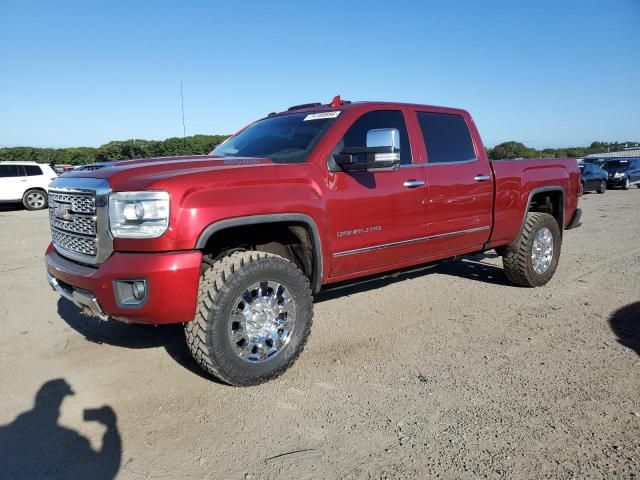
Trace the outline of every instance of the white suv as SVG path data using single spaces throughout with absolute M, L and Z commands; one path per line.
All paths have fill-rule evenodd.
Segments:
M 9 161 L 5 162 L 0 162 L 0 202 L 22 202 L 25 208 L 29 210 L 35 210 L 47 208 L 48 203 L 48 186 L 51 181 L 57 177 L 55 171 L 49 166 L 45 164 L 39 164 L 35 162 L 18 162 Z

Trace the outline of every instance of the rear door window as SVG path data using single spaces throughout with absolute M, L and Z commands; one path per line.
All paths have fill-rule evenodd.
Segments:
M 36 165 L 24 165 L 24 169 L 27 176 L 35 176 L 42 175 L 42 171 L 40 167 Z
M 425 112 L 418 112 L 417 117 L 424 140 L 429 164 L 454 163 L 471 161 L 476 159 L 475 151 L 470 133 L 465 120 L 462 116 L 454 114 L 448 114 Z

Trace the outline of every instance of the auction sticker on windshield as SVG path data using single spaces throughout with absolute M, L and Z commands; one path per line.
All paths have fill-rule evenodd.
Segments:
M 341 112 L 342 111 L 333 111 L 329 112 L 324 112 L 312 114 L 307 115 L 304 119 L 304 121 L 315 120 L 323 119 L 334 118 L 338 117 Z

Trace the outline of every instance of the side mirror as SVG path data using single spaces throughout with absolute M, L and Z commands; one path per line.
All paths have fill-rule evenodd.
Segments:
M 334 155 L 334 159 L 337 165 L 346 171 L 364 170 L 387 171 L 396 171 L 400 164 L 400 137 L 398 129 L 372 129 L 367 132 L 366 143 L 366 147 L 357 147 L 345 148 L 338 154 Z

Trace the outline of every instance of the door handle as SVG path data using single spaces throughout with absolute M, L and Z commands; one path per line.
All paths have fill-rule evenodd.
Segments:
M 491 179 L 491 176 L 489 175 L 484 175 L 480 174 L 475 176 L 474 179 L 477 182 L 481 182 L 486 181 Z
M 424 181 L 420 180 L 411 179 L 404 182 L 403 186 L 406 188 L 414 188 L 426 185 Z

